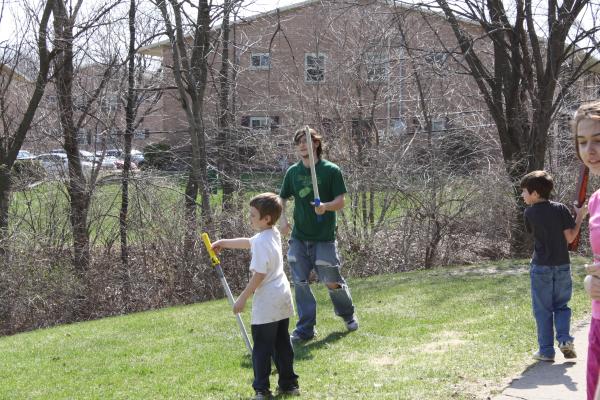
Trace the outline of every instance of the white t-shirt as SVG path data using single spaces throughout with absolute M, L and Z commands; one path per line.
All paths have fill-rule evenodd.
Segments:
M 281 239 L 279 232 L 276 227 L 262 231 L 250 238 L 252 259 L 250 265 L 250 271 L 266 274 L 265 278 L 255 292 L 253 299 L 251 324 L 256 325 L 269 323 L 292 317 L 294 313 L 290 284 L 284 272 Z

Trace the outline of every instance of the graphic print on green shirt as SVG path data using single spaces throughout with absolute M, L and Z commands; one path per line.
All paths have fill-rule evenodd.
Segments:
M 300 197 L 304 198 L 309 195 L 311 195 L 313 201 L 315 196 L 314 196 L 313 192 L 312 181 L 310 174 L 310 169 L 309 172 L 309 177 L 301 175 L 297 176 L 298 181 L 301 186 L 305 186 L 301 189 L 300 189 L 298 193 Z M 321 183 L 321 178 L 320 180 L 318 175 L 317 178 L 317 184 L 320 185 Z
M 328 210 L 319 222 L 313 206 L 309 203 L 314 200 L 310 170 L 299 161 L 287 170 L 280 192 L 280 197 L 287 199 L 294 196 L 294 220 L 292 236 L 300 240 L 313 241 L 334 241 L 336 230 L 336 213 Z M 334 200 L 338 196 L 347 192 L 340 168 L 335 164 L 326 160 L 319 160 L 315 166 L 320 198 L 321 202 L 328 202 Z

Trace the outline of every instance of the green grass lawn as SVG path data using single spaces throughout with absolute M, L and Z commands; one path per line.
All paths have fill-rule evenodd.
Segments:
M 536 348 L 536 333 L 530 305 L 527 261 L 515 261 L 421 271 L 349 280 L 360 319 L 360 329 L 348 334 L 341 321 L 335 317 L 325 289 L 321 286 L 314 287 L 319 302 L 317 339 L 296 346 L 296 366 L 303 399 L 479 399 L 501 390 L 508 380 L 534 361 L 529 357 Z M 249 398 L 253 393 L 251 363 L 226 300 L 210 302 L 45 329 L 0 339 L 0 399 L 232 399 Z M 589 318 L 589 302 L 582 290 L 581 259 L 576 259 L 574 265 L 573 321 Z M 249 304 L 243 316 L 249 329 Z M 270 385 L 275 388 L 278 378 L 273 374 Z

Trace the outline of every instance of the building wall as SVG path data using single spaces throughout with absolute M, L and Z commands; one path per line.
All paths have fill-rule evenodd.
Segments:
M 475 82 L 460 70 L 456 53 L 456 41 L 450 29 L 438 15 L 390 7 L 379 2 L 353 7 L 337 2 L 315 2 L 277 12 L 272 12 L 233 26 L 235 52 L 230 57 L 237 71 L 237 78 L 234 83 L 235 123 L 239 128 L 238 141 L 266 147 L 264 158 L 268 152 L 286 153 L 291 157 L 290 136 L 295 129 L 306 124 L 316 127 L 326 135 L 326 140 L 346 145 L 361 136 L 371 136 L 363 139 L 370 144 L 388 140 L 403 140 L 417 132 L 426 130 L 428 118 L 438 133 L 467 126 L 473 130 L 485 125 L 481 115 L 485 113 Z M 186 139 L 187 120 L 178 100 L 178 91 L 171 90 L 163 96 L 162 108 L 164 117 L 162 131 L 171 131 L 163 138 L 174 146 Z M 215 128 L 218 114 L 217 83 L 210 81 L 207 88 L 204 117 L 210 137 Z M 306 82 L 305 58 L 307 54 L 325 55 L 325 79 L 318 82 Z M 368 61 L 373 55 L 384 56 L 387 78 L 380 81 L 368 81 Z M 251 65 L 252 55 L 266 54 L 270 55 L 270 68 L 256 68 Z M 275 129 L 247 129 L 261 117 L 272 117 Z M 212 77 L 217 77 L 220 64 L 220 48 L 211 55 Z M 163 49 L 164 65 L 171 65 L 171 48 L 166 44 Z M 358 120 L 372 121 L 367 126 Z M 168 77 L 165 84 L 173 84 Z M 466 29 L 478 29 L 466 25 Z

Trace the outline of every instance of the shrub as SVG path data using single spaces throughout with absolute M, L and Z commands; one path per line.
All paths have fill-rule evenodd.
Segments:
M 12 174 L 15 184 L 27 185 L 34 182 L 42 180 L 46 177 L 46 172 L 42 165 L 39 161 L 35 160 L 17 160 L 14 164 L 12 170 Z
M 148 145 L 144 149 L 144 165 L 146 168 L 163 169 L 168 169 L 173 162 L 173 158 L 171 149 L 170 145 L 163 143 L 157 143 Z

